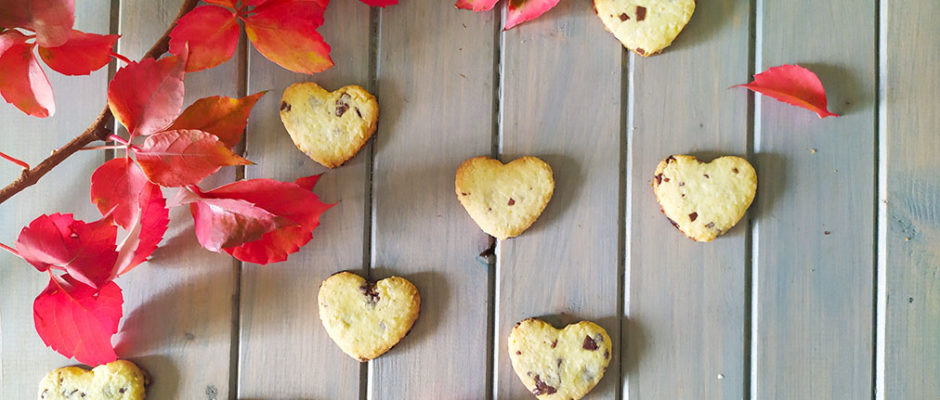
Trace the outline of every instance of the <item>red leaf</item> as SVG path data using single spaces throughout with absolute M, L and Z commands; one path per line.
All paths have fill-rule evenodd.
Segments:
M 0 94 L 7 102 L 12 104 L 27 114 L 36 117 L 43 118 L 53 115 L 55 111 L 53 92 L 46 75 L 32 53 L 32 49 L 36 45 L 26 43 L 26 36 L 15 30 L 9 30 L 0 35 Z
M 84 364 L 95 366 L 116 360 L 117 356 L 111 343 L 112 336 L 117 332 L 122 313 L 123 298 L 121 289 L 113 282 L 109 282 L 99 290 L 80 283 L 67 274 L 61 277 L 52 276 L 49 285 L 34 301 L 34 323 L 37 332 L 45 344 L 66 357 L 75 359 Z
M 138 162 L 150 181 L 163 186 L 171 187 L 191 185 L 195 184 L 218 170 L 223 166 L 252 164 L 232 151 L 213 134 L 197 130 L 172 130 L 158 133 L 148 137 L 140 150 L 135 150 Z
M 748 84 L 735 85 L 731 87 L 744 87 L 786 103 L 813 111 L 821 118 L 840 115 L 827 111 L 827 100 L 824 87 L 815 73 L 798 65 L 782 65 L 773 67 L 764 72 L 754 75 L 754 81 Z
M 223 248 L 260 239 L 264 234 L 285 225 L 291 225 L 292 223 L 269 212 L 245 200 L 233 199 L 203 199 L 190 205 L 191 212 L 194 216 L 196 236 L 201 245 L 208 250 L 218 252 Z
M 203 0 L 207 3 L 232 8 L 234 9 L 236 6 L 236 0 Z
M 182 17 L 170 33 L 169 51 L 174 54 L 186 54 L 188 45 L 188 59 L 186 67 L 187 72 L 199 71 L 217 66 L 230 59 L 235 52 L 237 45 L 239 33 L 239 28 L 235 13 L 230 10 L 216 6 L 199 6 Z
M 176 56 L 168 56 L 158 61 L 153 59 L 145 59 L 139 62 L 132 62 L 117 72 L 108 87 L 108 100 L 111 110 L 117 119 L 128 129 L 132 137 L 138 134 L 146 135 L 156 132 L 165 127 L 179 114 L 183 102 L 184 88 L 183 84 L 184 68 L 183 58 Z
M 228 97 L 216 96 L 199 99 L 187 108 L 183 112 L 167 129 L 169 130 L 192 129 L 204 131 L 215 135 L 229 148 L 234 147 L 241 139 L 251 110 L 260 97 L 267 92 L 260 92 L 255 94 L 237 99 Z
M 333 63 L 329 55 L 330 47 L 316 30 L 323 22 L 324 8 L 316 1 L 290 0 L 270 0 L 254 9 L 257 13 L 245 18 L 246 33 L 257 50 L 264 56 L 282 67 L 291 71 L 310 74 L 320 72 L 332 67 Z
M 155 251 L 167 230 L 169 219 L 169 211 L 166 207 L 166 202 L 159 187 L 148 182 L 148 186 L 140 194 L 138 200 L 140 204 L 139 217 L 135 219 L 134 224 L 130 229 L 129 234 L 120 247 L 114 274 L 119 275 L 124 274 L 143 262 Z
M 102 35 L 72 30 L 66 43 L 56 47 L 39 47 L 39 54 L 45 63 L 54 70 L 65 75 L 86 75 L 107 65 L 110 61 L 112 49 L 120 35 Z
M 475 12 L 486 11 L 491 10 L 499 0 L 458 0 L 455 6 L 458 8 L 463 9 L 471 10 Z
M 116 266 L 113 270 L 112 277 L 126 272 L 147 259 L 154 251 L 166 232 L 169 219 L 168 212 L 160 187 L 148 181 L 145 175 L 130 159 L 121 158 L 108 161 L 96 170 L 92 177 L 91 192 L 92 200 L 103 214 L 109 214 L 116 223 L 128 231 L 128 235 L 119 248 Z
M 560 0 L 510 0 L 504 30 L 508 30 L 522 23 L 536 18 L 540 16 L 557 5 Z
M 52 267 L 65 270 L 77 280 L 92 287 L 97 288 L 110 280 L 117 255 L 115 248 L 116 228 L 106 218 L 89 224 L 73 218 L 72 214 L 53 214 L 39 216 L 21 231 L 15 245 L 20 256 L 39 270 L 45 271 Z
M 201 194 L 202 198 L 233 199 L 246 201 L 271 213 L 294 223 L 293 225 L 282 225 L 278 229 L 264 234 L 260 239 L 223 248 L 226 252 L 243 261 L 264 264 L 286 260 L 288 255 L 297 251 L 312 238 L 312 231 L 318 227 L 320 215 L 334 205 L 322 203 L 318 196 L 310 191 L 316 182 L 316 177 L 300 178 L 296 183 L 281 182 L 268 179 L 258 179 L 236 182 Z
M 67 41 L 74 22 L 74 0 L 17 0 L 15 1 L 4 1 L 0 6 L 0 26 L 11 28 L 20 27 L 35 31 L 38 45 L 49 47 L 59 46 Z
M 364 3 L 371 6 L 376 7 L 384 7 L 390 5 L 394 5 L 398 4 L 398 0 L 360 0 Z

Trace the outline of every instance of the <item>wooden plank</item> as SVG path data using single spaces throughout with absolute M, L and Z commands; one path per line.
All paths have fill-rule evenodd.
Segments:
M 506 162 L 525 155 L 536 155 L 552 165 L 556 185 L 553 198 L 537 222 L 522 236 L 499 243 L 497 254 L 497 362 L 496 392 L 498 398 L 532 398 L 513 371 L 507 352 L 507 336 L 516 322 L 528 317 L 544 317 L 557 327 L 580 320 L 592 320 L 605 328 L 616 343 L 620 339 L 619 299 L 620 239 L 619 220 L 621 153 L 621 115 L 626 105 L 622 103 L 622 46 L 607 32 L 594 14 L 590 2 L 563 2 L 536 20 L 504 33 L 501 146 L 501 159 Z M 593 399 L 616 397 L 619 390 L 619 358 L 616 349 L 605 377 L 589 396 Z
M 940 29 L 935 22 L 940 16 L 940 3 L 933 1 L 903 3 L 882 2 L 882 71 L 883 81 L 881 125 L 882 131 L 880 144 L 882 152 L 881 184 L 883 188 L 881 230 L 880 272 L 883 278 L 879 283 L 882 298 L 878 313 L 884 318 L 883 342 L 885 351 L 877 357 L 885 361 L 880 372 L 882 390 L 878 395 L 883 399 L 940 399 L 940 265 L 940 249 L 936 246 L 940 239 L 940 180 L 936 155 L 940 149 L 940 141 L 936 134 L 940 127 L 936 95 L 940 90 L 940 80 L 936 66 L 940 59 Z
M 463 159 L 491 153 L 494 95 L 495 12 L 483 14 L 461 11 L 437 0 L 410 0 L 382 10 L 379 49 L 378 98 L 381 109 L 374 164 L 373 193 L 372 278 L 378 279 L 393 275 L 404 276 L 416 285 L 422 297 L 421 315 L 410 334 L 394 349 L 369 364 L 369 399 L 485 398 L 488 366 L 488 294 L 489 270 L 475 259 L 489 244 L 489 238 L 477 228 L 454 197 L 454 173 Z
M 754 213 L 754 308 L 756 328 L 753 340 L 755 378 L 751 385 L 754 397 L 764 399 L 827 398 L 868 398 L 872 395 L 873 359 L 874 261 L 875 147 L 875 3 L 840 0 L 823 4 L 809 0 L 786 2 L 758 2 L 757 63 L 759 71 L 785 63 L 798 63 L 816 72 L 828 91 L 830 109 L 844 116 L 822 120 L 812 113 L 763 97 L 756 104 L 755 160 L 760 183 Z
M 26 262 L 4 251 L 0 251 L 0 363 L 0 399 L 35 399 L 38 385 L 43 376 L 53 369 L 75 363 L 45 346 L 33 327 L 32 302 L 49 283 L 48 275 L 37 271 Z M 106 104 L 107 67 L 88 76 L 70 77 L 45 69 L 55 93 L 56 112 L 53 117 L 42 119 L 27 116 L 7 102 L 0 102 L 0 151 L 35 165 L 47 157 L 52 150 L 65 144 L 90 124 Z M 12 247 L 22 228 L 41 214 L 74 213 L 77 219 L 95 220 L 101 216 L 91 202 L 88 194 L 91 174 L 104 160 L 104 153 L 90 151 L 76 153 L 41 179 L 38 184 L 21 192 L 0 206 L 0 241 Z M 110 0 L 93 0 L 77 2 L 75 29 L 98 33 L 109 33 Z M 20 175 L 20 168 L 4 160 L 0 164 L 0 185 L 7 185 Z
M 154 254 L 151 261 L 120 279 L 120 283 L 125 290 L 125 319 L 118 348 L 120 354 L 135 361 L 151 374 L 155 383 L 148 391 L 148 398 L 161 399 L 192 398 L 220 399 L 229 397 L 233 303 L 236 287 L 237 261 L 228 255 L 212 253 L 200 247 L 195 237 L 191 216 L 186 206 L 171 210 L 169 229 L 160 248 Z M 122 0 L 120 7 L 120 28 L 123 35 L 118 50 L 130 59 L 138 59 L 148 50 L 177 14 L 181 0 L 156 2 L 145 0 Z M 216 95 L 236 96 L 238 88 L 238 55 L 231 60 L 211 70 L 186 75 L 186 105 L 201 97 Z M 226 168 L 201 183 L 200 188 L 209 189 L 234 180 L 234 169 Z M 176 194 L 176 189 L 163 191 L 169 198 Z
M 660 160 L 672 154 L 692 154 L 705 161 L 724 155 L 746 156 L 748 140 L 747 96 L 744 91 L 727 90 L 728 86 L 748 80 L 748 63 L 750 10 L 746 3 L 732 0 L 698 3 L 693 18 L 674 44 L 662 54 L 649 58 L 633 57 L 632 95 L 634 104 L 632 129 L 629 138 L 630 209 L 628 222 L 626 318 L 623 326 L 626 398 L 744 399 L 746 330 L 745 309 L 746 244 L 748 229 L 747 216 L 730 232 L 710 243 L 695 243 L 676 230 L 662 214 L 650 186 L 653 173 Z
M 357 1 L 330 3 L 321 33 L 331 45 L 335 68 L 313 76 L 292 73 L 269 61 L 252 49 L 249 54 L 248 92 L 271 90 L 258 104 L 248 125 L 247 156 L 258 164 L 247 168 L 246 178 L 271 178 L 286 181 L 326 171 L 315 190 L 324 202 L 339 203 L 324 214 L 311 242 L 283 263 L 262 266 L 245 263 L 242 268 L 239 398 L 254 399 L 271 398 L 358 399 L 360 387 L 360 364 L 346 355 L 330 340 L 317 315 L 316 293 L 320 282 L 339 270 L 363 270 L 363 247 L 366 210 L 370 145 L 343 166 L 329 171 L 297 150 L 283 126 L 277 111 L 283 89 L 297 81 L 314 81 L 331 91 L 351 83 L 369 88 L 369 58 L 370 14 L 369 7 Z

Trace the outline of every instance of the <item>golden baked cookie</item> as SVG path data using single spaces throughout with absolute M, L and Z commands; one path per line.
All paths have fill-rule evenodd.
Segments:
M 652 184 L 654 192 L 663 212 L 676 228 L 693 240 L 707 242 L 728 231 L 742 218 L 755 196 L 757 184 L 757 177 L 754 168 L 743 158 L 732 156 L 720 157 L 708 163 L 704 163 L 690 155 L 672 155 L 661 161 L 657 167 Z
M 321 284 L 318 296 L 319 314 L 322 323 L 330 337 L 346 354 L 360 361 L 368 361 L 385 353 L 400 341 L 410 330 L 418 317 L 421 299 L 416 287 L 406 279 L 398 277 L 391 277 L 372 283 L 355 274 L 348 272 L 341 272 L 331 276 Z
M 352 85 L 330 92 L 312 82 L 303 82 L 291 85 L 284 91 L 280 107 L 281 120 L 296 146 L 313 160 L 329 168 L 338 167 L 357 154 L 377 129 L 378 104 L 374 96 L 361 87 Z
M 123 360 L 118 360 L 110 363 L 98 366 L 89 371 L 79 367 L 63 367 L 52 371 L 45 376 L 39 386 L 38 398 L 42 400 L 140 400 L 146 397 L 145 387 L 149 382 L 147 375 L 132 362 Z
M 508 347 L 511 363 L 518 377 L 529 390 L 540 399 L 564 400 L 579 399 L 592 390 L 601 380 L 609 363 L 613 352 L 611 339 L 603 328 L 593 322 L 583 321 L 569 325 L 560 330 L 545 322 L 537 319 L 526 319 L 516 324 L 509 335 Z
M 602 21 L 606 28 L 610 32 L 627 48 L 642 56 L 650 56 L 658 53 L 670 45 L 690 20 L 696 5 L 695 0 L 594 0 L 595 12 Z
M 483 231 L 501 240 L 517 236 L 523 232 L 539 217 L 551 198 L 554 190 L 554 180 L 551 166 L 536 157 L 526 156 L 504 165 L 500 161 L 487 157 L 477 157 L 466 160 L 457 170 L 455 182 L 455 189 L 458 199 L 470 216 Z

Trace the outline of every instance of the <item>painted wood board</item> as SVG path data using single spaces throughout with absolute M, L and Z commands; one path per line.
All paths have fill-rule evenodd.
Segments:
M 760 184 L 751 217 L 754 222 L 753 320 L 756 325 L 752 339 L 754 377 L 751 388 L 752 396 L 759 399 L 827 398 L 870 398 L 873 376 L 875 192 L 875 8 L 873 2 L 834 1 L 823 5 L 812 1 L 778 2 L 764 1 L 758 9 L 756 62 L 758 72 L 785 63 L 797 63 L 817 73 L 827 90 L 831 110 L 844 116 L 821 120 L 813 113 L 763 97 L 756 102 L 754 158 Z
M 647 58 L 632 56 L 633 72 L 630 82 L 633 108 L 628 147 L 629 199 L 627 250 L 626 309 L 623 324 L 624 398 L 635 399 L 679 398 L 714 399 L 739 399 L 745 397 L 744 383 L 750 373 L 745 368 L 747 323 L 745 319 L 748 223 L 748 214 L 731 231 L 709 243 L 695 242 L 673 227 L 661 211 L 650 185 L 657 163 L 672 154 L 691 154 L 706 162 L 723 155 L 747 157 L 749 104 L 746 90 L 728 90 L 731 85 L 748 80 L 750 8 L 746 2 L 730 1 L 699 2 L 691 21 L 672 46 L 659 55 Z
M 940 250 L 937 245 L 940 240 L 940 178 L 937 174 L 940 163 L 936 157 L 940 148 L 937 94 L 940 90 L 940 78 L 936 67 L 940 59 L 940 31 L 935 22 L 940 16 L 940 4 L 933 2 L 896 3 L 882 2 L 882 50 L 881 148 L 881 233 L 879 250 L 880 292 L 879 316 L 883 316 L 879 333 L 884 351 L 877 356 L 883 361 L 878 394 L 882 399 L 940 399 Z
M 33 325 L 33 301 L 49 284 L 49 275 L 38 271 L 26 262 L 0 249 L 0 399 L 24 399 L 35 398 L 40 380 L 53 369 L 75 363 L 45 346 Z M 107 67 L 95 72 L 89 76 L 71 77 L 44 68 L 55 93 L 56 111 L 52 117 L 41 119 L 28 116 L 6 102 L 0 102 L 0 151 L 34 165 L 46 158 L 51 150 L 64 145 L 91 124 L 106 104 Z M 0 242 L 13 247 L 21 229 L 41 214 L 73 213 L 76 218 L 90 222 L 101 217 L 89 198 L 90 175 L 106 159 L 103 152 L 91 151 L 75 154 L 45 176 L 34 186 L 24 190 L 0 206 Z M 100 33 L 108 33 L 111 1 L 94 0 L 77 3 L 75 29 Z M 20 169 L 8 161 L 0 160 L 0 184 L 5 186 L 19 176 Z
M 245 399 L 354 399 L 360 396 L 360 363 L 346 355 L 333 343 L 322 326 L 317 311 L 317 295 L 320 282 L 336 272 L 347 269 L 362 274 L 365 269 L 363 256 L 368 199 L 369 145 L 343 166 L 330 170 L 319 165 L 297 149 L 283 126 L 278 112 L 284 88 L 296 82 L 314 81 L 331 91 L 352 83 L 369 89 L 370 65 L 370 11 L 368 6 L 356 1 L 332 2 L 325 16 L 326 23 L 319 31 L 332 47 L 331 56 L 337 66 L 313 76 L 290 72 L 268 60 L 253 49 L 249 52 L 248 92 L 269 91 L 256 106 L 248 126 L 246 156 L 257 164 L 246 168 L 246 179 L 267 178 L 289 181 L 305 176 L 324 173 L 314 190 L 324 202 L 337 204 L 321 216 L 321 224 L 313 233 L 313 240 L 285 262 L 263 266 L 246 262 L 242 267 L 240 302 L 240 351 L 238 397 Z
M 495 79 L 494 60 L 496 21 L 494 13 L 480 14 L 455 9 L 451 3 L 434 0 L 410 0 L 381 11 L 377 95 L 380 106 L 379 128 L 376 135 L 373 183 L 371 276 L 375 280 L 398 274 L 416 284 L 422 298 L 421 314 L 411 332 L 392 350 L 369 364 L 368 395 L 371 399 L 451 398 L 477 399 L 486 397 L 488 369 L 488 293 L 490 274 L 487 265 L 477 262 L 477 255 L 489 246 L 489 238 L 478 229 L 457 201 L 454 190 L 455 169 L 468 157 L 491 154 Z
M 622 240 L 620 226 L 621 117 L 626 105 L 622 100 L 622 47 L 604 28 L 593 12 L 589 2 L 563 2 L 540 18 L 503 33 L 500 146 L 500 156 L 504 163 L 525 155 L 539 156 L 552 167 L 555 180 L 554 195 L 540 218 L 522 236 L 498 242 L 497 265 L 496 378 L 496 396 L 501 399 L 520 399 L 533 397 L 513 371 L 507 352 L 507 337 L 515 323 L 528 317 L 540 317 L 559 328 L 580 320 L 591 320 L 605 328 L 616 345 L 620 344 L 619 300 L 621 295 L 619 277 L 622 255 L 618 241 Z M 587 399 L 615 398 L 619 391 L 619 348 L 615 348 L 605 376 Z
M 233 326 L 232 321 L 238 262 L 227 254 L 212 253 L 202 248 L 196 239 L 188 206 L 171 209 L 169 228 L 160 247 L 147 262 L 121 278 L 119 282 L 125 290 L 125 315 L 117 346 L 118 354 L 132 360 L 149 372 L 155 383 L 148 391 L 148 399 L 229 399 Z M 143 0 L 122 0 L 120 6 L 120 31 L 124 35 L 118 45 L 118 51 L 129 58 L 138 60 L 164 32 L 177 14 L 181 1 L 154 2 Z M 237 55 L 232 60 L 212 70 L 187 74 L 185 80 L 186 93 L 184 108 L 200 97 L 219 95 L 232 96 L 238 95 L 239 59 Z M 200 183 L 200 188 L 209 189 L 235 180 L 234 168 L 226 168 Z M 171 199 L 178 189 L 164 189 L 164 195 Z

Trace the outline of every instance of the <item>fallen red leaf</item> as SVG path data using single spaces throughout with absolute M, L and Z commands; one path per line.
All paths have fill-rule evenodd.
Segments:
M 238 165 L 247 165 L 251 163 L 233 152 L 213 134 L 197 130 L 172 130 L 150 135 L 140 149 L 134 150 L 139 164 L 151 182 L 168 187 L 193 185 L 225 166 Z
M 235 182 L 199 195 L 204 199 L 227 199 L 244 201 L 290 222 L 290 224 L 280 224 L 276 229 L 263 234 L 260 239 L 229 246 L 223 246 L 224 250 L 240 260 L 260 264 L 284 261 L 290 255 L 312 239 L 312 231 L 318 227 L 320 215 L 334 205 L 321 202 L 318 196 L 311 191 L 317 180 L 317 176 L 298 179 L 293 183 L 283 182 L 267 179 L 257 179 Z
M 254 9 L 255 13 L 244 18 L 246 34 L 258 51 L 268 59 L 284 68 L 294 72 L 311 74 L 324 71 L 334 65 L 329 55 L 330 47 L 316 30 L 323 22 L 324 7 L 317 1 L 291 0 L 268 0 Z
M 182 107 L 184 91 L 183 81 L 185 61 L 181 56 L 169 56 L 158 60 L 148 58 L 137 62 L 132 62 L 117 72 L 109 85 L 108 92 L 109 107 L 117 119 L 128 129 L 132 138 L 138 134 L 147 135 L 158 131 L 170 124 L 179 113 Z
M 186 68 L 187 73 L 215 67 L 230 59 L 235 52 L 237 46 L 239 31 L 236 15 L 233 11 L 217 6 L 201 6 L 194 9 L 181 18 L 170 34 L 169 49 L 171 53 L 180 55 L 189 52 Z
M 3 1 L 0 5 L 0 26 L 11 28 L 16 27 L 25 28 L 36 32 L 37 43 L 41 46 L 50 47 L 59 46 L 67 41 L 74 22 L 74 0 L 16 0 L 14 1 Z
M 108 161 L 96 170 L 92 177 L 91 190 L 92 201 L 103 214 L 110 215 L 117 224 L 128 231 L 128 235 L 118 249 L 116 265 L 112 272 L 112 277 L 125 273 L 147 259 L 154 251 L 166 232 L 169 220 L 168 212 L 160 187 L 148 181 L 144 173 L 129 158 L 119 158 Z
M 57 214 L 43 215 L 35 219 L 26 227 L 22 229 L 15 244 L 16 249 L 20 256 L 40 271 L 45 271 L 51 268 L 65 270 L 77 280 L 94 288 L 98 288 L 110 280 L 117 255 L 115 243 L 117 234 L 116 227 L 106 219 L 88 223 L 74 219 L 72 214 Z
M 499 0 L 458 0 L 455 6 L 461 9 L 471 10 L 475 12 L 487 11 L 492 9 Z
M 783 65 L 773 67 L 764 72 L 754 75 L 754 81 L 748 84 L 739 84 L 731 87 L 744 87 L 786 103 L 813 111 L 821 118 L 840 115 L 827 111 L 827 100 L 824 87 L 816 74 L 809 70 L 797 65 Z
M 360 0 L 364 3 L 371 6 L 376 7 L 383 7 L 391 5 L 395 5 L 398 4 L 398 0 Z
M 39 54 L 47 66 L 58 72 L 67 75 L 86 75 L 107 65 L 110 61 L 112 49 L 120 35 L 102 35 L 72 30 L 66 43 L 56 47 L 39 47 Z
M 524 22 L 537 18 L 558 4 L 559 0 L 510 0 L 507 13 L 504 30 L 508 30 Z
M 241 140 L 250 113 L 255 103 L 267 92 L 261 92 L 241 98 L 233 98 L 221 96 L 216 96 L 200 99 L 185 109 L 166 130 L 191 129 L 200 130 L 216 135 L 227 147 L 232 148 Z
M 120 288 L 113 282 L 109 282 L 98 290 L 83 284 L 67 274 L 60 277 L 52 276 L 46 289 L 35 299 L 33 307 L 34 323 L 37 332 L 45 344 L 66 357 L 75 359 L 84 364 L 95 366 L 116 360 L 117 356 L 111 343 L 112 336 L 117 332 L 122 313 L 123 296 Z
M 32 52 L 35 43 L 26 43 L 27 37 L 16 30 L 10 30 L 0 34 L 0 94 L 7 102 L 12 104 L 28 115 L 43 118 L 53 115 L 55 111 L 55 106 L 52 88 L 44 72 Z

